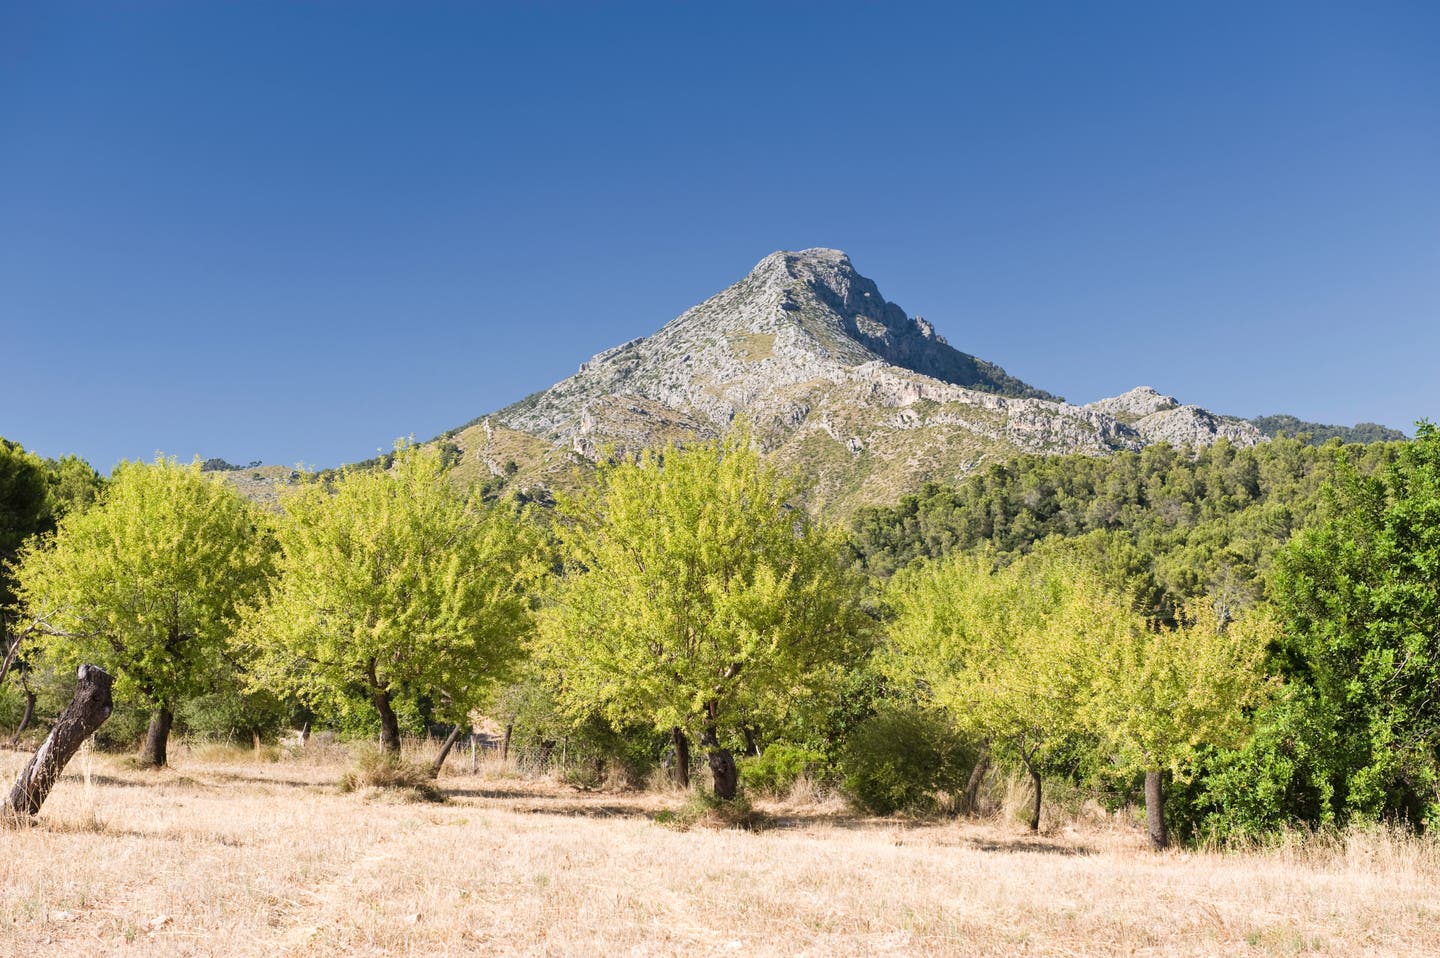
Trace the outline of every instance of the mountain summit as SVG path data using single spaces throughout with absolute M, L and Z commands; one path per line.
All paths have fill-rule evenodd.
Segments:
M 1254 425 L 1181 404 L 1147 387 L 1086 406 L 1071 405 L 1010 375 L 998 366 L 953 348 L 927 321 L 886 300 L 875 283 L 858 273 L 844 251 L 821 248 L 767 255 L 745 278 L 672 320 L 656 333 L 601 352 L 582 364 L 575 375 L 448 436 L 465 456 L 497 475 L 510 473 L 509 463 L 540 463 L 528 476 L 542 482 L 575 458 L 591 458 L 607 446 L 630 448 L 720 434 L 737 415 L 747 416 L 767 453 L 807 473 L 814 507 L 840 513 L 863 503 L 889 501 L 929 480 L 953 481 L 983 463 L 1023 453 L 1103 452 L 1139 448 L 1149 442 L 1204 443 L 1223 437 L 1245 445 L 1264 440 Z
M 762 414 L 771 406 L 783 412 L 795 388 L 821 381 L 832 382 L 846 378 L 846 371 L 876 363 L 954 385 L 1002 395 L 1056 399 L 1010 376 L 998 367 L 952 348 L 922 317 L 913 318 L 882 296 L 876 284 L 858 273 L 843 251 L 819 248 L 796 252 L 778 251 L 764 258 L 744 279 L 677 317 L 652 336 L 631 341 L 593 356 L 574 376 L 497 414 L 502 423 L 529 432 L 567 436 L 596 431 L 612 397 L 653 401 L 695 420 L 691 425 L 704 431 L 722 429 L 737 413 Z

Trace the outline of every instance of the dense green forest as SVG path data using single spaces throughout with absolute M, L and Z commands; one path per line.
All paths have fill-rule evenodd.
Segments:
M 803 487 L 760 457 L 747 433 L 603 463 L 578 492 L 543 507 L 452 482 L 448 451 L 403 445 L 374 464 L 310 477 L 275 512 L 260 509 L 198 465 L 125 463 L 106 481 L 78 459 L 43 461 L 10 442 L 0 446 L 0 542 L 6 643 L 0 722 L 14 728 L 58 712 L 81 660 L 115 674 L 118 710 L 101 739 L 163 765 L 170 730 L 188 736 L 273 736 L 304 722 L 379 739 L 395 755 L 401 736 L 489 715 L 516 744 L 566 742 L 592 771 L 638 781 L 662 763 L 688 779 L 693 751 L 720 801 L 810 778 L 842 788 L 857 805 L 880 813 L 970 809 L 988 777 L 1010 768 L 1030 783 L 1036 827 L 1047 781 L 1118 807 L 1144 805 L 1152 840 L 1213 840 L 1384 819 L 1424 830 L 1440 822 L 1440 706 L 1431 703 L 1440 663 L 1440 434 L 1423 422 L 1414 441 L 1345 445 L 1284 438 L 1255 447 L 1151 448 L 1107 457 L 1030 456 L 988 466 L 954 487 L 932 486 L 835 529 L 795 508 Z
M 869 573 L 884 578 L 914 560 L 985 548 L 1005 561 L 1028 552 L 1046 538 L 1116 533 L 1139 554 L 1169 603 L 1208 593 L 1248 604 L 1261 599 L 1275 553 L 1299 529 L 1313 522 L 1322 506 L 1321 488 L 1334 480 L 1339 462 L 1367 476 L 1394 460 L 1403 444 L 1315 447 L 1291 438 L 1244 448 L 1224 442 L 1188 451 L 1161 444 L 1104 458 L 1087 456 L 1024 456 L 986 468 L 955 487 L 929 486 L 892 507 L 863 509 L 853 521 L 849 547 L 855 559 Z
M 1365 444 L 1379 442 L 1402 441 L 1408 437 L 1402 432 L 1373 422 L 1361 422 L 1353 426 L 1331 425 L 1300 420 L 1293 415 L 1279 414 L 1256 417 L 1250 420 L 1269 438 L 1301 438 L 1313 445 L 1321 445 L 1333 439 L 1337 439 L 1346 444 Z

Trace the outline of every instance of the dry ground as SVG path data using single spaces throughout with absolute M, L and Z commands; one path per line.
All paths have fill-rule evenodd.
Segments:
M 678 795 L 581 793 L 560 785 L 483 773 L 442 778 L 452 797 L 445 805 L 395 804 L 337 791 L 342 755 L 261 763 L 177 750 L 172 770 L 136 771 L 114 757 L 78 755 L 34 826 L 0 829 L 0 955 L 1016 955 L 1247 955 L 1251 954 L 1416 955 L 1440 953 L 1440 846 L 1374 834 L 1331 845 L 1247 854 L 1148 853 L 1141 832 L 1129 826 L 1062 828 L 1035 838 L 1013 825 L 967 822 L 913 823 L 855 818 L 830 805 L 763 806 L 770 818 L 763 831 L 676 831 L 654 824 L 653 813 L 680 804 Z M 26 756 L 0 752 L 0 770 L 7 784 Z

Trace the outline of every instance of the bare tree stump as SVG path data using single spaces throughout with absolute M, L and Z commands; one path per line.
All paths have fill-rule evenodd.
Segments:
M 112 676 L 96 666 L 85 664 L 78 668 L 78 684 L 72 701 L 61 714 L 51 731 L 13 785 L 5 804 L 5 811 L 13 817 L 30 817 L 38 812 L 64 767 L 83 743 L 108 719 L 112 711 Z

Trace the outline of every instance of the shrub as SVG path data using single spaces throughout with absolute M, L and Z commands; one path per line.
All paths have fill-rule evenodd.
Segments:
M 184 701 L 176 710 L 176 726 L 189 734 L 205 740 L 246 741 L 257 735 L 264 739 L 274 740 L 287 726 L 293 708 L 267 691 L 243 692 L 232 686 L 209 694 Z
M 678 810 L 659 812 L 655 817 L 656 823 L 679 831 L 686 831 L 695 827 L 754 830 L 758 828 L 762 818 L 743 795 L 730 800 L 720 799 L 713 792 L 703 789 L 696 789 Z
M 775 744 L 766 749 L 760 756 L 746 756 L 739 761 L 741 780 L 746 788 L 755 792 L 775 796 L 785 795 L 801 776 L 812 772 L 821 766 L 824 756 L 817 751 L 787 744 Z
M 936 791 L 962 788 L 973 756 L 953 727 L 939 715 L 914 708 L 892 707 L 862 722 L 851 733 L 839 760 L 845 791 L 862 810 L 881 815 L 932 810 L 936 804 Z

